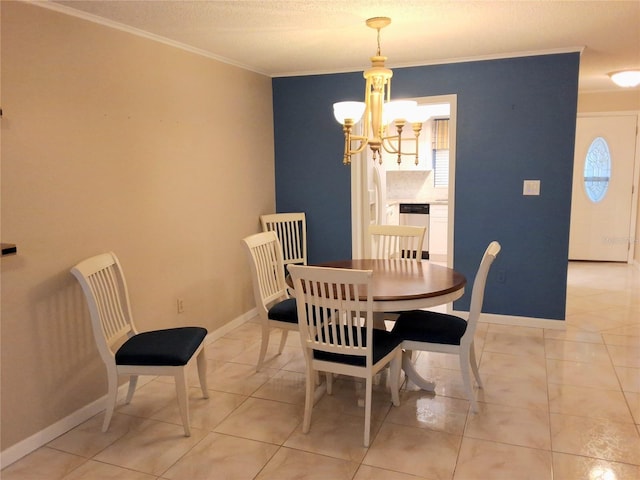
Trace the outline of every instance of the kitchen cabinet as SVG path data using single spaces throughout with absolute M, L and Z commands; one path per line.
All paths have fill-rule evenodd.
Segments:
M 411 155 L 403 156 L 399 165 L 397 162 L 397 155 L 387 153 L 383 154 L 383 163 L 386 171 L 401 171 L 410 172 L 414 171 L 423 172 L 427 172 L 432 170 L 432 163 L 431 159 L 432 151 L 425 148 L 419 152 L 419 162 L 417 166 L 415 163 L 415 157 Z
M 430 204 L 429 231 L 429 246 L 430 258 L 437 261 L 445 261 L 447 256 L 448 236 L 448 205 L 444 204 Z

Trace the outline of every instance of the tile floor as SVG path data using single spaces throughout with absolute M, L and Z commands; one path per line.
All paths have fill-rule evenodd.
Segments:
M 391 407 L 389 396 L 381 386 L 374 395 L 371 448 L 362 448 L 363 412 L 355 400 L 359 385 L 345 379 L 339 380 L 333 396 L 324 396 L 315 408 L 309 435 L 301 433 L 304 393 L 303 360 L 296 335 L 291 335 L 285 351 L 257 375 L 253 370 L 258 351 L 259 329 L 257 323 L 248 323 L 207 346 L 210 398 L 203 401 L 196 387 L 191 390 L 192 437 L 184 438 L 172 384 L 164 379 L 152 379 L 140 387 L 131 405 L 118 407 L 108 434 L 101 433 L 102 413 L 1 471 L 2 480 L 79 480 L 83 479 L 166 480 L 250 479 L 457 480 L 485 479 L 498 480 L 635 480 L 640 479 L 640 270 L 626 265 L 570 263 L 566 331 L 481 323 L 476 343 L 485 389 L 476 391 L 481 412 L 472 414 L 464 394 L 455 356 L 420 354 L 419 371 L 437 381 L 436 395 L 404 388 L 400 407 Z

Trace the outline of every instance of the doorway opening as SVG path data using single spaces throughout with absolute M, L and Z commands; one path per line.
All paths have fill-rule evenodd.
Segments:
M 433 108 L 432 116 L 426 121 L 420 134 L 419 161 L 417 166 L 411 156 L 404 157 L 399 165 L 396 156 L 388 154 L 383 156 L 382 164 L 373 160 L 368 149 L 352 160 L 351 167 L 352 233 L 352 258 L 365 258 L 370 257 L 370 247 L 366 232 L 371 223 L 400 224 L 399 203 L 429 204 L 429 223 L 428 230 L 431 260 L 452 267 L 453 259 L 455 197 L 454 193 L 455 177 L 457 107 L 457 94 L 436 96 L 413 98 L 420 105 L 427 105 Z M 448 164 L 443 164 L 443 158 L 448 158 Z M 446 143 L 442 138 L 446 134 Z

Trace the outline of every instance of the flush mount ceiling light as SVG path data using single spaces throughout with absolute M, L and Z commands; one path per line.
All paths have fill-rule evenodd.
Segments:
M 415 155 L 415 164 L 418 165 L 418 139 L 423 123 L 429 118 L 429 112 L 414 101 L 390 101 L 390 83 L 393 71 L 384 67 L 387 57 L 380 55 L 380 30 L 391 23 L 391 19 L 387 17 L 375 17 L 367 20 L 366 25 L 377 30 L 377 54 L 371 58 L 371 67 L 362 72 L 366 81 L 364 102 L 347 101 L 335 103 L 333 107 L 336 120 L 343 125 L 345 142 L 343 164 L 351 164 L 351 156 L 362 152 L 368 145 L 373 153 L 373 159 L 378 158 L 382 164 L 381 148 L 389 153 L 396 154 L 398 164 L 400 164 L 402 155 Z M 406 140 L 414 146 L 409 153 L 402 151 L 402 130 L 407 123 L 411 123 L 415 138 Z M 359 122 L 363 117 L 362 130 L 363 135 L 352 135 L 353 127 Z M 395 123 L 396 135 L 385 135 L 385 130 L 391 123 Z
M 620 71 L 609 73 L 611 80 L 617 85 L 623 87 L 635 87 L 640 85 L 640 70 L 626 70 L 624 71 Z

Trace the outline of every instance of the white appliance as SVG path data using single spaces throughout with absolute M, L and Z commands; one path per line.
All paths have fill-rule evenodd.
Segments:
M 429 245 L 430 213 L 430 205 L 427 203 L 399 203 L 399 221 L 400 225 L 405 225 L 426 227 L 421 259 L 429 259 Z

